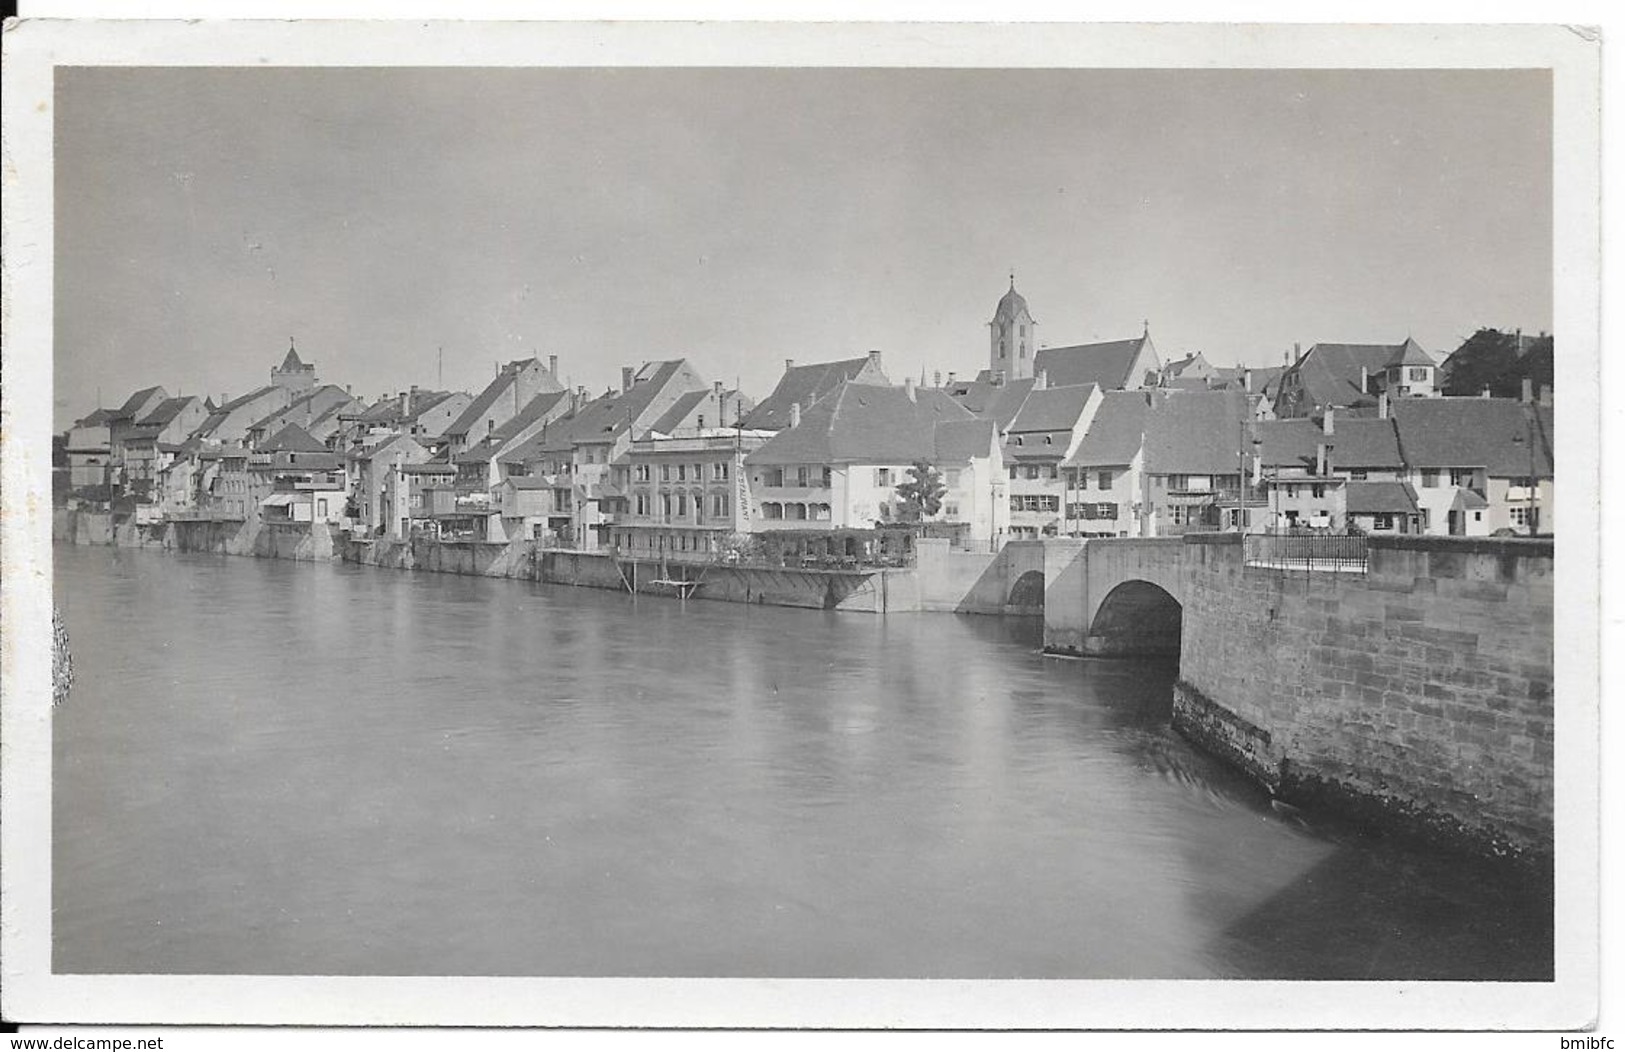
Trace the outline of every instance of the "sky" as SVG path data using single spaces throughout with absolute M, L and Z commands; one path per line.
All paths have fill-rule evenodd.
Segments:
M 55 98 L 55 427 L 156 383 L 175 393 L 239 395 L 266 381 L 292 340 L 320 377 L 370 399 L 414 385 L 479 391 L 499 361 L 557 353 L 563 378 L 597 392 L 618 382 L 622 365 L 687 356 L 703 374 L 765 398 L 790 358 L 806 363 L 880 352 L 891 379 L 985 367 L 988 323 L 1013 271 L 1047 346 L 1150 334 L 1164 360 L 1199 350 L 1214 364 L 1279 364 L 1296 343 L 1417 341 L 1440 358 L 1480 326 L 1550 330 L 1552 310 L 1551 90 L 1545 71 L 59 68 Z

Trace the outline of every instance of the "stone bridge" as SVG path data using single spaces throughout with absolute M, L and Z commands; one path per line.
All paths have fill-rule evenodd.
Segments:
M 1085 541 L 1051 541 L 1045 543 L 1043 608 L 1046 650 L 1083 655 L 1179 655 L 1182 612 L 1186 594 L 1183 538 L 1093 539 Z

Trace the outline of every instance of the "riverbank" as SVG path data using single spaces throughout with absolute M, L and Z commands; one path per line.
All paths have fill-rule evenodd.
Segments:
M 957 551 L 941 538 L 917 541 L 915 565 L 909 567 L 844 569 L 745 567 L 659 561 L 548 547 L 527 538 L 500 543 L 427 539 L 359 539 L 325 524 L 263 522 L 254 516 L 246 520 L 172 520 L 148 524 L 114 523 L 107 513 L 58 510 L 53 517 L 53 539 L 68 543 L 168 550 L 302 561 L 342 561 L 397 570 L 529 580 L 544 583 L 736 603 L 881 614 L 932 612 L 1038 616 L 1044 613 L 1042 592 L 1026 595 L 1015 583 L 1043 560 L 1042 542 L 1013 542 L 997 553 Z

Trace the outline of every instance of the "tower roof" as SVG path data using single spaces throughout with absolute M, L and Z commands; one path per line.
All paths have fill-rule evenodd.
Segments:
M 291 372 L 301 370 L 305 368 L 304 364 L 297 354 L 296 350 L 291 345 L 279 369 L 282 372 Z
M 1009 289 L 999 302 L 992 324 L 1000 324 L 1014 319 L 1024 313 L 1031 317 L 1027 303 L 1023 296 L 1015 290 L 1013 274 Z
M 1437 365 L 1431 356 L 1418 345 L 1414 339 L 1407 337 L 1406 341 L 1397 348 L 1385 364 L 1386 367 L 1405 366 L 1432 366 Z

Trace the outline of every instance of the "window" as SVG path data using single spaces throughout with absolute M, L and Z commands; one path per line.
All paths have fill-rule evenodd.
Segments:
M 637 464 L 634 470 L 634 478 L 640 482 L 646 482 L 650 481 L 650 468 L 648 464 Z
M 676 496 L 676 515 L 683 516 L 687 514 L 687 505 L 688 507 L 687 495 L 679 492 Z
M 1059 466 L 1052 464 L 1047 467 L 1046 476 L 1050 479 L 1059 479 Z
M 696 463 L 692 465 L 692 481 L 699 482 L 703 480 L 703 464 Z
M 638 516 L 646 516 L 648 513 L 648 495 L 644 493 L 638 493 L 635 497 L 635 511 Z
M 1025 479 L 1034 480 L 1040 478 L 1040 467 L 1037 465 L 1028 465 L 1024 467 L 1023 475 Z
M 959 514 L 959 507 L 957 502 L 952 501 L 944 502 L 943 509 L 945 516 L 951 519 L 957 518 Z
M 1349 474 L 1351 480 L 1358 481 L 1363 481 L 1367 479 L 1367 471 L 1363 470 L 1351 470 Z
M 1311 484 L 1311 497 L 1315 499 L 1323 499 L 1325 496 L 1325 486 L 1319 483 Z
M 1101 471 L 1097 473 L 1097 488 L 1104 490 L 1108 490 L 1112 488 L 1114 483 L 1113 472 L 1109 471 Z
M 1392 530 L 1394 527 L 1394 517 L 1392 514 L 1383 513 L 1373 515 L 1372 520 L 1372 528 L 1375 530 Z
M 1181 474 L 1169 475 L 1168 484 L 1170 489 L 1181 491 L 1190 489 L 1190 476 Z
M 1052 495 L 1030 495 L 1014 495 L 1010 498 L 1012 511 L 1033 512 L 1059 512 L 1059 497 Z
M 1466 468 L 1452 468 L 1449 473 L 1452 486 L 1473 487 L 1476 472 L 1472 469 Z
M 889 487 L 892 485 L 891 476 L 891 469 L 887 468 L 877 468 L 875 471 L 875 485 L 878 487 Z
M 1018 467 L 1013 464 L 1008 467 L 1008 472 L 1010 480 L 1014 480 L 1018 478 Z
M 687 480 L 687 464 L 678 464 L 676 467 L 676 478 L 678 482 L 683 482 Z
M 1019 447 L 1023 445 L 1024 441 L 1023 436 L 1017 435 L 1014 440 L 1014 444 Z
M 1296 484 L 1288 484 L 1286 488 L 1288 498 L 1297 498 L 1299 494 L 1299 486 Z
M 1437 488 L 1439 485 L 1440 472 L 1435 469 L 1422 470 L 1422 484 L 1424 488 Z
M 796 469 L 797 486 L 805 488 L 809 485 L 809 468 L 802 466 Z
M 671 481 L 671 464 L 661 464 L 660 469 L 660 481 L 667 482 Z
M 821 487 L 828 488 L 832 486 L 832 469 L 827 466 L 821 468 Z
M 1049 435 L 1044 435 L 1044 445 L 1053 445 L 1053 437 Z
M 672 498 L 670 494 L 662 493 L 661 498 L 662 518 L 669 518 L 672 514 Z
M 703 494 L 696 493 L 693 498 L 694 516 L 695 523 L 704 522 L 704 499 Z
M 713 480 L 727 480 L 730 476 L 730 467 L 729 463 L 724 461 L 714 463 L 713 470 Z
M 1529 509 L 1526 507 L 1514 507 L 1510 509 L 1511 520 L 1513 525 L 1522 528 L 1527 528 L 1529 523 Z
M 1408 378 L 1412 381 L 1428 381 L 1430 369 L 1424 367 L 1413 367 L 1408 370 Z
M 325 498 L 317 501 L 317 516 L 325 518 L 328 513 L 328 502 Z
M 999 356 L 1001 359 L 1007 356 L 1005 341 L 1002 338 L 999 342 Z
M 712 503 L 712 508 L 713 516 L 717 518 L 726 518 L 730 513 L 730 498 L 728 494 L 724 493 L 713 494 Z
M 763 482 L 765 486 L 772 487 L 783 487 L 783 468 L 771 468 L 764 471 L 763 476 Z
M 764 519 L 779 520 L 784 517 L 782 507 L 779 503 L 773 502 L 764 502 L 761 507 Z

